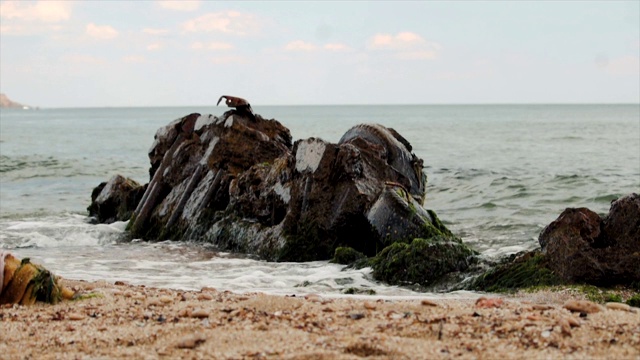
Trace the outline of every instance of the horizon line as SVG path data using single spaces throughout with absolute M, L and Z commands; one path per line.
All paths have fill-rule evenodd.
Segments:
M 554 105 L 558 106 L 567 105 L 640 105 L 640 101 L 636 103 L 632 102 L 520 102 L 508 103 L 503 103 L 394 103 L 370 103 L 334 104 L 253 104 L 252 107 L 309 107 L 320 106 L 324 107 L 335 106 L 342 106 L 346 107 L 353 106 L 519 106 Z M 207 105 L 201 104 L 199 105 L 115 105 L 93 106 L 63 106 L 59 107 L 37 106 L 25 105 L 29 109 L 19 108 L 2 108 L 2 110 L 8 109 L 17 110 L 68 109 L 87 109 L 142 108 L 173 108 L 196 107 L 216 107 L 216 105 Z M 225 108 L 223 105 L 219 107 Z

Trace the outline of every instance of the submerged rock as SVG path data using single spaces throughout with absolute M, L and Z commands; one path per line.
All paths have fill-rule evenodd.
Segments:
M 387 247 L 399 243 L 411 244 L 414 238 L 428 239 L 429 244 L 411 259 L 425 264 L 425 275 L 430 279 L 447 271 L 463 270 L 467 255 L 472 252 L 440 222 L 434 212 L 423 208 L 427 178 L 423 171 L 423 161 L 413 154 L 410 143 L 394 130 L 375 124 L 358 125 L 347 131 L 336 145 L 314 137 L 293 142 L 288 129 L 275 120 L 266 120 L 259 115 L 251 116 L 232 110 L 220 116 L 193 114 L 181 118 L 158 130 L 149 152 L 150 164 L 150 181 L 136 207 L 118 197 L 116 192 L 96 189 L 91 208 L 101 208 L 103 198 L 114 198 L 113 204 L 127 204 L 129 210 L 134 210 L 128 228 L 132 237 L 153 240 L 171 239 L 205 241 L 225 250 L 258 255 L 263 259 L 279 261 L 305 261 L 330 259 L 337 248 L 344 247 L 369 257 L 374 256 Z M 435 268 L 427 267 L 431 261 Z M 99 218 L 111 217 L 110 213 Z

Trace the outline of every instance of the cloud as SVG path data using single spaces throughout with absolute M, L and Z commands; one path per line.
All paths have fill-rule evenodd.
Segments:
M 77 64 L 100 65 L 106 64 L 106 61 L 102 58 L 96 57 L 91 55 L 81 54 L 71 54 L 66 56 L 62 59 L 68 63 Z
M 93 23 L 89 23 L 86 27 L 86 34 L 93 38 L 104 40 L 108 40 L 116 38 L 119 32 L 109 25 L 99 26 Z
M 194 11 L 198 9 L 200 5 L 200 0 L 161 0 L 157 2 L 161 8 L 169 10 L 182 11 L 188 12 L 189 11 Z
M 0 2 L 0 17 L 4 19 L 10 19 L 26 21 L 37 21 L 51 23 L 69 20 L 71 16 L 71 10 L 73 3 L 68 1 L 37 1 L 35 4 L 27 3 L 20 1 L 6 1 L 4 2 Z
M 183 31 L 188 32 L 218 32 L 235 35 L 247 35 L 256 34 L 259 29 L 259 23 L 255 16 L 235 11 L 227 11 L 225 12 L 208 13 L 194 19 L 188 21 L 183 24 Z
M 209 60 L 214 64 L 244 64 L 249 63 L 248 59 L 244 57 L 240 56 L 232 55 L 228 55 L 230 56 L 224 56 L 214 57 Z
M 353 50 L 349 47 L 343 44 L 339 43 L 327 43 L 322 47 L 326 50 L 336 52 L 341 52 L 350 51 Z
M 158 50 L 162 48 L 162 45 L 159 43 L 155 43 L 147 45 L 146 49 L 149 51 L 153 51 Z
M 303 51 L 308 52 L 316 50 L 316 46 L 310 43 L 305 42 L 301 40 L 297 40 L 295 41 L 290 42 L 283 48 L 287 51 Z
M 394 57 L 405 60 L 424 60 L 433 59 L 437 57 L 442 47 L 439 43 L 426 40 L 418 34 L 411 32 L 401 32 L 395 35 L 385 34 L 376 34 L 369 40 L 368 49 L 376 51 L 386 51 L 395 52 Z
M 613 75 L 624 76 L 629 75 L 633 76 L 636 75 L 640 75 L 640 58 L 636 56 L 623 56 L 625 57 L 616 58 L 608 61 L 604 68 L 606 73 Z
M 140 63 L 144 63 L 146 62 L 146 58 L 144 56 L 134 55 L 130 55 L 128 56 L 124 56 L 122 59 L 123 62 L 128 63 L 133 63 L 131 64 Z
M 152 35 L 165 35 L 169 33 L 169 30 L 165 29 L 146 28 L 145 28 L 141 31 L 145 34 Z
M 224 50 L 229 50 L 234 48 L 235 47 L 231 44 L 222 42 L 215 42 L 205 43 L 199 42 L 195 42 L 190 46 L 194 50 L 217 50 L 215 51 Z
M 395 55 L 396 58 L 404 60 L 426 60 L 435 59 L 438 53 L 434 50 L 421 50 L 417 51 L 410 51 L 400 52 Z

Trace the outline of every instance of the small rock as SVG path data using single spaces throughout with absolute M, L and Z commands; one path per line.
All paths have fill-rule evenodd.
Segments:
M 481 297 L 477 299 L 476 303 L 476 307 L 485 308 L 489 308 L 494 307 L 498 308 L 502 306 L 503 302 L 504 301 L 500 298 L 491 298 Z
M 193 349 L 195 348 L 206 341 L 206 338 L 201 334 L 193 334 L 195 335 L 190 335 L 185 337 L 178 341 L 176 345 L 177 348 L 186 349 Z
M 305 299 L 311 302 L 313 302 L 317 303 L 322 301 L 321 297 L 318 295 L 314 294 L 310 294 L 310 295 L 305 296 Z
M 366 301 L 364 303 L 364 307 L 369 310 L 374 310 L 378 307 L 376 305 L 370 302 Z
M 201 293 L 197 295 L 197 299 L 200 300 L 212 300 L 213 298 L 214 297 L 210 294 L 206 293 Z
M 198 318 L 208 318 L 209 316 L 209 312 L 203 309 L 196 309 L 191 313 L 191 317 Z
M 562 334 L 569 336 L 571 336 L 571 326 L 567 318 L 560 318 L 558 321 L 558 326 L 560 326 Z
M 79 320 L 83 320 L 85 317 L 84 315 L 77 313 L 69 313 L 67 316 L 68 319 L 71 320 L 75 321 Z
M 606 308 L 612 310 L 618 310 L 623 311 L 634 312 L 633 308 L 627 304 L 616 302 L 609 302 L 605 304 Z
M 574 318 L 575 317 L 568 317 L 566 318 L 565 318 L 572 328 L 573 327 L 579 327 L 581 324 L 579 320 Z
M 550 337 L 551 333 L 550 331 L 546 330 L 542 332 L 541 335 L 543 338 L 547 338 Z
M 423 299 L 421 302 L 422 305 L 427 306 L 437 307 L 438 305 L 438 304 L 432 301 L 427 299 Z
M 358 320 L 364 318 L 365 316 L 364 314 L 360 313 L 353 313 L 349 315 L 350 318 L 354 320 Z
M 588 314 L 592 313 L 596 313 L 602 311 L 602 307 L 596 303 L 586 300 L 569 300 L 563 304 L 564 308 L 573 312 L 578 312 Z
M 161 303 L 165 303 L 165 304 L 173 302 L 173 300 L 170 296 L 164 295 L 160 297 L 159 300 Z
M 526 316 L 526 319 L 532 321 L 539 321 L 540 319 L 540 317 L 536 315 L 531 315 L 531 314 Z
M 535 304 L 531 307 L 535 310 L 541 310 L 541 311 L 553 309 L 553 306 L 541 304 Z

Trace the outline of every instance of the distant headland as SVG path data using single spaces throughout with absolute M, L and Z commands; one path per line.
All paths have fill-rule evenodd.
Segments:
M 32 108 L 30 106 L 21 104 L 13 101 L 6 96 L 5 94 L 1 93 L 0 94 L 0 108 L 13 108 L 28 109 Z

